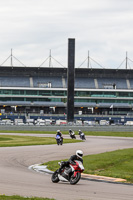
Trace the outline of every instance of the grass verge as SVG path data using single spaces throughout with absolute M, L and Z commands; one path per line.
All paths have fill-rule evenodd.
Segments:
M 30 198 L 28 197 L 24 197 L 16 195 L 12 196 L 0 195 L 0 200 L 56 200 L 52 198 L 53 199 L 45 198 L 31 197 Z
M 99 132 L 98 130 L 98 132 L 92 131 L 84 131 L 85 135 L 96 136 L 109 136 L 124 137 L 133 137 L 133 132 L 114 132 L 112 131 L 113 132 L 108 131 L 107 133 L 107 131 L 103 131 Z M 31 133 L 36 134 L 56 134 L 56 130 L 54 131 L 25 131 L 17 130 L 19 131 L 12 130 L 14 131 L 8 130 L 0 130 L 0 133 L 29 133 L 33 134 Z M 63 136 L 64 135 L 68 135 L 68 131 L 62 131 Z M 78 131 L 75 131 L 75 134 L 78 135 Z
M 39 137 L 27 136 L 5 135 L 0 135 L 0 147 L 5 147 L 22 146 L 39 145 L 45 145 L 56 144 L 56 142 L 55 138 L 49 137 Z M 63 138 L 63 143 L 70 143 L 83 142 L 80 140 L 64 139 Z
M 126 179 L 128 183 L 133 183 L 133 148 L 130 149 L 118 150 L 110 152 L 103 153 L 99 154 L 84 156 L 83 161 L 84 159 L 84 165 L 85 169 L 84 173 L 89 174 L 104 176 L 118 178 Z M 58 161 L 51 161 L 43 164 L 46 165 L 47 165 L 48 169 L 54 171 L 59 168 Z

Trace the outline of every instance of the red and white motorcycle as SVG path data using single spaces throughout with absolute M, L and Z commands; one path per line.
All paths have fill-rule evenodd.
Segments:
M 76 184 L 79 181 L 81 177 L 81 173 L 84 171 L 84 167 L 81 161 L 75 160 L 76 165 L 75 163 L 75 165 L 71 164 L 69 164 L 69 167 L 66 167 L 66 166 L 62 168 L 60 173 L 59 174 L 59 170 L 57 170 L 52 174 L 52 178 L 51 179 L 53 183 L 58 183 L 60 181 L 69 181 L 71 185 L 72 184 Z M 60 161 L 58 164 L 61 165 Z

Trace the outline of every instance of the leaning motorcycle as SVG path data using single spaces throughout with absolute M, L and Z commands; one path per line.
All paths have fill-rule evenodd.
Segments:
M 66 181 L 71 182 L 69 183 L 73 185 L 77 183 L 79 182 L 77 181 L 79 181 L 81 177 L 81 173 L 84 171 L 84 167 L 81 161 L 75 160 L 76 165 L 75 163 L 75 165 L 70 163 L 68 167 L 64 166 L 66 167 L 62 167 L 61 172 L 59 172 L 59 169 L 55 171 L 52 175 L 52 178 L 51 179 L 53 183 L 58 183 L 60 181 Z M 60 161 L 58 164 L 61 165 Z M 68 173 L 69 172 L 71 173 Z
M 74 139 L 76 139 L 75 132 L 73 130 L 70 134 L 69 132 L 71 138 Z
M 57 145 L 62 145 L 63 143 L 63 138 L 58 135 L 57 135 L 55 139 L 56 139 Z
M 81 132 L 80 137 L 82 140 L 86 140 L 85 135 L 86 134 L 82 133 Z

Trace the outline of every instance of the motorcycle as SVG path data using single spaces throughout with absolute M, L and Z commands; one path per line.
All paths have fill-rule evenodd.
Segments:
M 71 132 L 69 132 L 69 134 L 72 139 L 76 139 L 75 132 L 73 131 Z
M 56 139 L 55 137 L 57 144 L 58 145 L 62 145 L 63 143 L 63 138 L 61 136 L 57 135 L 56 134 Z
M 55 171 L 52 175 L 51 179 L 53 183 L 58 183 L 59 181 L 63 181 L 67 182 L 65 181 L 71 182 L 69 183 L 73 185 L 77 183 L 79 182 L 77 181 L 79 181 L 81 177 L 81 173 L 84 171 L 84 167 L 81 161 L 75 160 L 75 163 L 77 164 L 74 165 L 70 163 L 68 167 L 67 166 L 63 167 L 62 168 L 60 173 L 59 170 L 59 169 Z M 60 161 L 58 164 L 61 165 Z
M 80 137 L 82 140 L 86 140 L 85 135 L 84 133 L 80 133 Z

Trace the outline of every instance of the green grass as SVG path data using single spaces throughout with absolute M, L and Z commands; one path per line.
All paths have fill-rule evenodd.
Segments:
M 113 132 L 108 131 L 107 133 L 107 131 L 103 132 L 105 131 L 101 132 L 95 132 L 91 131 L 93 132 L 89 131 L 91 132 L 84 131 L 85 135 L 100 136 L 108 136 L 123 137 L 133 137 L 133 132 L 115 132 L 111 131 Z
M 127 182 L 133 183 L 133 148 L 130 149 L 118 150 L 110 152 L 103 153 L 94 155 L 90 155 L 86 156 L 83 157 L 85 170 L 84 173 L 89 174 L 104 176 L 118 178 L 122 178 L 127 180 Z M 44 165 L 47 165 L 48 169 L 52 170 L 53 171 L 59 168 L 58 161 L 52 161 L 50 162 L 44 163 Z
M 103 176 L 107 176 L 111 177 L 120 178 L 126 179 L 127 181 L 133 183 L 133 148 L 130 149 L 118 150 L 110 152 L 103 153 L 101 154 L 85 156 L 84 159 L 84 165 L 85 169 L 84 173 L 90 174 L 94 174 Z
M 9 135 L 11 136 L 7 135 L 0 135 L 0 147 L 6 147 L 21 146 L 38 145 L 47 145 L 56 144 L 56 142 L 55 138 L 49 137 L 41 137 L 25 136 L 19 136 Z M 64 139 L 63 142 L 64 143 L 70 143 L 83 142 L 80 140 Z
M 55 199 L 43 198 L 33 197 L 27 198 L 29 197 L 23 197 L 16 195 L 12 196 L 0 195 L 0 200 L 53 200 Z
M 59 162 L 61 162 L 62 160 L 57 160 L 55 161 L 50 161 L 42 164 L 42 165 L 46 165 L 49 170 L 54 171 L 58 169 L 59 167 L 58 161 Z M 62 159 L 64 160 L 62 161 L 66 161 L 69 159 Z
M 26 130 L 0 130 L 0 133 L 29 133 L 33 134 L 31 133 L 36 134 L 56 134 L 56 128 L 55 131 L 34 131 L 30 130 L 32 131 Z
M 133 132 L 114 132 L 112 131 L 113 132 L 108 131 L 107 133 L 107 131 L 103 131 L 99 132 L 98 130 L 98 132 L 92 131 L 84 131 L 85 135 L 96 136 L 109 136 L 124 137 L 133 137 Z M 12 130 L 0 130 L 0 133 L 29 133 L 33 134 L 31 133 L 36 134 L 56 134 L 56 128 L 55 131 L 25 131 L 17 130 L 19 131 L 14 130 L 10 131 Z M 64 135 L 68 135 L 68 131 L 62 131 L 63 136 Z M 78 135 L 78 131 L 75 131 L 75 134 Z

